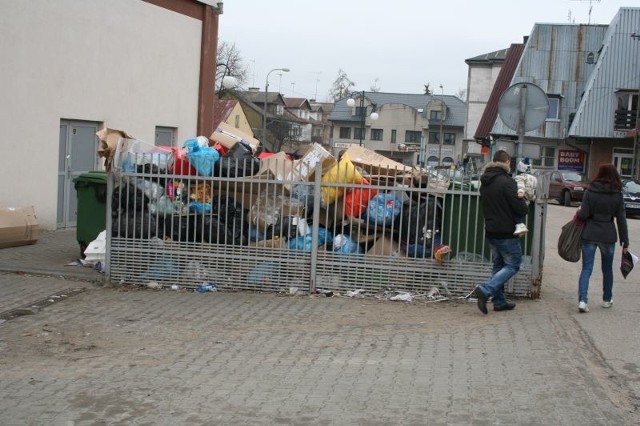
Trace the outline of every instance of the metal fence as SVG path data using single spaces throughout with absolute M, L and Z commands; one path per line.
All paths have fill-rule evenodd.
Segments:
M 107 208 L 108 213 L 107 280 L 124 284 L 193 287 L 210 282 L 220 289 L 289 292 L 292 287 L 302 291 L 353 291 L 360 289 L 369 294 L 390 291 L 426 293 L 434 288 L 451 296 L 464 296 L 491 274 L 490 252 L 484 237 L 482 212 L 477 191 L 464 188 L 451 190 L 388 169 L 375 176 L 364 175 L 362 180 L 350 178 L 351 170 L 338 170 L 330 180 L 319 166 L 307 181 L 287 180 L 284 165 L 275 164 L 265 173 L 258 171 L 260 164 L 235 161 L 213 171 L 210 176 L 176 174 L 161 161 L 142 155 L 135 158 L 130 166 L 109 174 Z M 531 204 L 527 222 L 529 232 L 521 241 L 525 253 L 521 271 L 507 286 L 507 292 L 515 296 L 538 297 L 541 282 L 546 196 Z M 244 176 L 249 169 L 254 175 Z

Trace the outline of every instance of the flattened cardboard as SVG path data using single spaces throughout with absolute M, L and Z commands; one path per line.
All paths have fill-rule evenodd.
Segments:
M 410 173 L 413 168 L 397 162 L 377 153 L 376 152 L 354 144 L 346 150 L 352 162 L 363 169 L 370 175 L 395 175 L 399 174 Z
M 39 233 L 39 227 L 34 207 L 30 206 L 20 208 L 6 207 L 0 208 L 0 248 L 4 248 L 18 246 L 33 244 L 38 241 Z
M 243 142 L 251 146 L 253 152 L 255 153 L 261 142 L 252 136 L 222 121 L 210 136 L 211 140 L 223 146 L 227 149 L 229 149 L 239 142 Z

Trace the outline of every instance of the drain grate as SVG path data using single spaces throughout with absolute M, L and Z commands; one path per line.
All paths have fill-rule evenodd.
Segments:
M 37 313 L 42 309 L 85 291 L 85 288 L 69 288 L 43 298 L 31 303 L 4 312 L 0 312 L 0 323 L 26 315 L 32 315 Z

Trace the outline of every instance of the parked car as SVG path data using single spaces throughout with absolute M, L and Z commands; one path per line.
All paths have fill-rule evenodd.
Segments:
M 624 199 L 625 209 L 627 216 L 632 215 L 640 215 L 640 181 L 632 179 L 628 179 L 623 181 L 623 195 Z
M 539 170 L 534 173 L 535 176 L 549 175 L 549 198 L 557 200 L 561 205 L 570 206 L 572 202 L 578 202 L 582 200 L 584 192 L 588 185 L 586 178 L 582 173 L 573 171 L 553 170 Z

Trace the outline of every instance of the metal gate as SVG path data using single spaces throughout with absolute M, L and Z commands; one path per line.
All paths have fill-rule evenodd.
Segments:
M 478 190 L 454 190 L 422 186 L 411 178 L 388 171 L 357 184 L 339 179 L 328 183 L 319 167 L 308 181 L 287 180 L 285 174 L 277 172 L 239 178 L 253 165 L 236 162 L 217 175 L 205 177 L 181 170 L 179 174 L 169 173 L 164 160 L 145 156 L 135 159 L 130 166 L 109 174 L 107 265 L 107 280 L 124 284 L 195 287 L 205 282 L 215 284 L 219 289 L 289 292 L 291 288 L 311 292 L 324 290 L 342 292 L 359 289 L 369 294 L 391 291 L 426 293 L 437 287 L 442 295 L 464 296 L 491 274 L 490 250 L 485 240 Z M 531 206 L 527 221 L 529 232 L 521 241 L 524 256 L 521 270 L 507 285 L 506 292 L 515 296 L 538 297 L 541 284 L 546 197 L 543 193 Z

